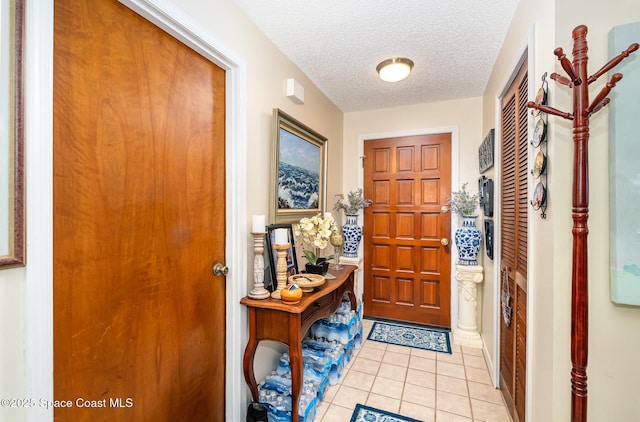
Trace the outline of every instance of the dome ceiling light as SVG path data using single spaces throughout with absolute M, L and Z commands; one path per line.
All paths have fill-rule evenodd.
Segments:
M 408 77 L 414 65 L 413 61 L 407 58 L 391 58 L 383 61 L 377 65 L 376 69 L 381 79 L 388 82 L 398 82 Z

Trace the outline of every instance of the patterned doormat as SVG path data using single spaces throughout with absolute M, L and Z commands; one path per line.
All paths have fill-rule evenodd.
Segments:
M 350 422 L 421 422 L 421 421 L 386 411 L 359 404 L 357 404 L 351 418 Z
M 450 332 L 446 331 L 384 322 L 375 321 L 368 336 L 369 340 L 398 345 L 451 354 Z

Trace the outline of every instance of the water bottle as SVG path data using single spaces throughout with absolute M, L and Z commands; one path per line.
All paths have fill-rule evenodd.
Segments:
M 315 419 L 317 403 L 315 396 L 308 394 L 302 394 L 299 401 L 298 411 L 299 419 L 298 417 L 299 422 L 311 422 Z
M 339 378 L 337 365 L 332 365 L 328 375 L 328 379 L 329 385 L 333 386 L 337 384 Z
M 354 345 L 355 349 L 360 349 L 360 348 L 362 344 L 362 338 L 363 330 L 361 325 L 360 324 L 354 338 Z
M 279 360 L 278 366 L 276 372 L 279 375 L 283 375 L 288 372 L 290 372 L 289 354 L 285 351 Z

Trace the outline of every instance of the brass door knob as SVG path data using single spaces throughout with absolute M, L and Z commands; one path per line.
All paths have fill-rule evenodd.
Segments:
M 442 238 L 441 241 L 440 241 L 443 246 L 448 246 L 449 244 L 449 240 L 446 238 Z

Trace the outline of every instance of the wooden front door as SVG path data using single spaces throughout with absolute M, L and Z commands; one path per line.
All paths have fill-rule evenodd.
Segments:
M 528 89 L 527 66 L 526 61 L 502 101 L 501 125 L 502 129 L 501 162 L 501 219 L 500 223 L 501 249 L 500 261 L 501 281 L 500 376 L 500 384 L 508 409 L 516 422 L 525 422 L 526 374 L 526 333 L 527 299 L 527 217 L 529 202 L 527 184 L 529 175 L 527 161 L 529 144 L 528 139 Z
M 56 0 L 54 20 L 54 217 L 54 399 L 71 402 L 70 407 L 55 408 L 55 421 L 225 421 L 225 279 L 211 275 L 213 262 L 224 262 L 225 224 L 225 71 L 114 0 Z
M 364 185 L 364 196 L 373 200 L 373 204 L 365 209 L 364 244 L 365 279 L 364 284 L 364 313 L 369 316 L 408 321 L 448 327 L 450 323 L 450 248 L 441 243 L 442 239 L 450 240 L 450 214 L 441 211 L 451 193 L 451 137 L 449 133 L 370 140 L 365 142 Z

